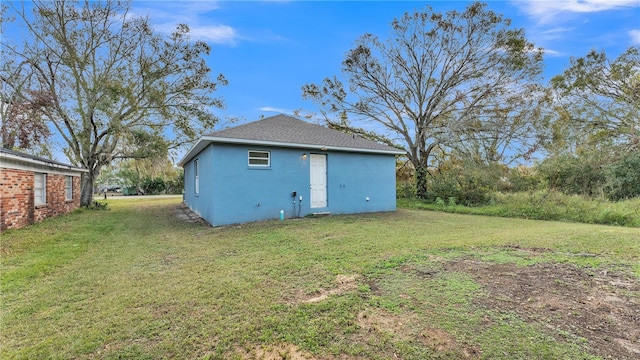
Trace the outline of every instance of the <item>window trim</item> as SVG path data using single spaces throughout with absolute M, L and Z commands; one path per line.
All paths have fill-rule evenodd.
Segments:
M 68 201 L 72 201 L 74 197 L 73 196 L 73 188 L 74 190 L 73 181 L 73 176 L 67 176 L 69 175 L 65 176 L 65 200 Z
M 195 159 L 194 162 L 194 194 L 199 194 L 199 159 Z
M 34 175 L 34 192 L 33 190 L 34 198 L 34 206 L 41 206 L 47 204 L 47 174 L 43 173 L 36 172 Z M 41 193 L 41 195 L 37 196 L 38 189 Z M 39 183 L 38 179 L 41 178 L 41 184 L 37 184 Z
M 270 168 L 271 166 L 271 153 L 270 151 L 260 150 L 248 150 L 247 154 L 248 162 L 248 166 L 251 168 Z M 266 160 L 264 159 L 268 160 L 266 164 L 261 164 L 251 163 L 252 160 Z M 268 156 L 264 157 L 256 156 L 252 156 L 252 153 L 258 153 L 265 154 Z

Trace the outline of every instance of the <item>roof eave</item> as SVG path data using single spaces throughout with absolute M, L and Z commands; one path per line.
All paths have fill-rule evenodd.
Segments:
M 78 172 L 83 172 L 87 173 L 90 172 L 86 169 L 78 167 L 71 165 L 67 165 L 51 161 L 52 162 L 33 159 L 9 153 L 3 152 L 0 154 L 0 158 L 2 158 L 10 161 L 26 163 L 39 166 L 43 166 L 56 169 L 63 170 Z
M 183 159 L 177 164 L 182 167 L 211 143 L 218 143 L 239 144 L 280 147 L 293 148 L 316 149 L 320 151 L 336 151 L 347 152 L 368 153 L 394 155 L 405 155 L 407 152 L 400 150 L 387 150 L 345 147 L 316 144 L 310 144 L 294 143 L 259 140 L 203 136 L 187 153 Z
M 189 150 L 185 155 L 177 164 L 178 166 L 183 167 L 194 157 L 199 153 L 206 148 L 211 141 L 208 139 L 212 138 L 208 136 L 202 136 Z

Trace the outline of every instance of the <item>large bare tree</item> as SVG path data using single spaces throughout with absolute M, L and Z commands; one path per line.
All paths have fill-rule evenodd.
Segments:
M 407 151 L 407 155 L 416 170 L 418 197 L 425 197 L 430 158 L 436 149 L 454 149 L 459 141 L 474 137 L 480 141 L 483 137 L 501 135 L 496 123 L 492 134 L 479 132 L 489 118 L 498 113 L 505 120 L 511 119 L 508 114 L 520 114 L 518 97 L 533 94 L 528 92 L 538 82 L 541 71 L 543 50 L 537 48 L 525 38 L 524 30 L 511 27 L 510 20 L 488 9 L 485 3 L 472 3 L 463 12 L 453 11 L 441 15 L 428 6 L 424 11 L 409 13 L 391 23 L 392 33 L 386 42 L 371 34 L 361 36 L 342 64 L 342 72 L 348 83 L 346 87 L 338 77 L 326 78 L 321 85 L 308 84 L 303 87 L 303 97 L 316 101 L 329 124 L 344 114 L 357 123 L 366 122 L 375 124 L 368 129 L 383 128 Z M 524 116 L 519 121 L 528 121 Z
M 569 129 L 568 132 L 577 133 L 583 139 L 589 136 L 594 136 L 600 140 L 611 140 L 627 151 L 640 151 L 640 47 L 633 45 L 615 59 L 609 58 L 604 52 L 593 50 L 584 57 L 571 59 L 570 65 L 563 73 L 552 78 L 551 83 L 556 92 L 557 98 L 557 103 L 560 107 L 557 125 Z
M 222 74 L 213 80 L 203 57 L 211 51 L 205 42 L 190 40 L 188 25 L 179 25 L 171 35 L 164 35 L 155 31 L 147 18 L 132 14 L 129 1 L 36 1 L 28 4 L 16 5 L 11 9 L 27 30 L 23 43 L 9 44 L 3 43 L 3 53 L 16 59 L 15 63 L 29 66 L 23 73 L 36 77 L 29 87 L 12 86 L 22 99 L 31 99 L 33 94 L 44 94 L 52 103 L 44 108 L 43 116 L 66 142 L 65 152 L 72 162 L 88 170 L 88 175 L 83 178 L 81 204 L 86 206 L 92 202 L 93 185 L 101 168 L 117 158 L 143 158 L 193 139 L 203 130 L 212 128 L 217 119 L 211 112 L 211 108 L 223 106 L 221 100 L 211 96 L 218 86 L 227 84 Z M 18 84 L 22 79 L 6 77 L 2 79 L 12 79 Z
M 454 149 L 457 154 L 480 165 L 510 165 L 516 161 L 530 161 L 539 149 L 543 132 L 539 130 L 546 125 L 545 120 L 548 115 L 552 100 L 548 89 L 540 84 L 525 84 L 508 94 L 502 95 L 498 98 L 487 98 L 484 106 L 478 106 L 477 114 L 468 116 L 467 120 L 463 122 L 464 128 L 450 132 L 450 147 Z

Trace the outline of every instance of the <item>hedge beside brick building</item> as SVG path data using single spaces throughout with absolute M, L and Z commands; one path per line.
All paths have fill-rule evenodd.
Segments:
M 46 218 L 66 214 L 80 206 L 81 182 L 81 176 L 86 170 L 73 166 L 5 149 L 0 149 L 0 230 L 22 227 L 40 221 Z

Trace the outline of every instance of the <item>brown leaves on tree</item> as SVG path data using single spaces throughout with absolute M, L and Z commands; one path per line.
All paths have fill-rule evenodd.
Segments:
M 28 90 L 23 93 L 24 97 L 15 97 L 2 105 L 4 108 L 2 123 L 0 126 L 0 131 L 2 138 L 2 147 L 10 149 L 29 149 L 45 141 L 52 134 L 42 116 L 45 109 L 51 106 L 53 102 L 53 98 L 50 93 L 43 91 Z

